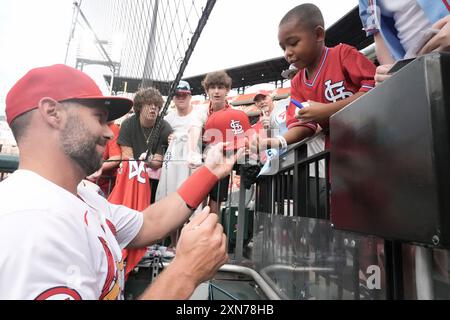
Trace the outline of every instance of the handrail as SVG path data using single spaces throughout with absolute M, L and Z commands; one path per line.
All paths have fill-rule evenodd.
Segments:
M 249 276 L 256 282 L 268 299 L 273 300 L 281 300 L 281 298 L 258 272 L 250 268 L 242 266 L 226 264 L 219 268 L 218 272 L 225 272 L 243 274 Z M 169 262 L 163 262 L 164 269 L 171 263 Z

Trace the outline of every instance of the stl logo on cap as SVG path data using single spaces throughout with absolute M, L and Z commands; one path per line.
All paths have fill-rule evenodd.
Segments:
M 213 144 L 221 142 L 230 142 L 229 146 L 225 147 L 225 150 L 236 150 L 245 146 L 246 143 L 247 133 L 251 131 L 251 126 L 247 115 L 243 111 L 232 109 L 222 109 L 222 110 L 214 112 L 208 119 L 205 125 L 204 141 L 209 144 Z

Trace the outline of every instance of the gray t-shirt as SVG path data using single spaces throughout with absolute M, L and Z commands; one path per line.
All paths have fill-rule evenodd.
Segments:
M 139 120 L 136 116 L 137 115 L 133 115 L 125 120 L 121 125 L 119 136 L 117 143 L 120 145 L 131 147 L 133 150 L 133 158 L 138 159 L 141 154 L 147 151 L 148 146 L 146 142 L 146 139 L 140 125 Z M 170 125 L 167 121 L 163 120 L 162 121 L 161 129 L 158 141 L 154 146 L 152 152 L 153 154 L 157 154 L 164 155 L 164 151 L 167 149 L 168 143 L 168 137 L 171 133 L 172 129 Z

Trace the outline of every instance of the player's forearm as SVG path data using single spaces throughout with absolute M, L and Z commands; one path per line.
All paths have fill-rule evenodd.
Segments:
M 144 300 L 186 300 L 191 296 L 197 286 L 196 282 L 192 277 L 185 273 L 186 266 L 180 265 L 175 258 L 172 262 L 145 291 L 139 299 Z
M 136 240 L 131 243 L 129 247 L 136 247 L 138 248 L 150 245 L 166 236 L 171 232 L 179 227 L 188 220 L 192 212 L 186 205 L 186 204 L 179 194 L 175 192 L 149 206 L 143 211 L 144 225 L 143 231 Z
M 213 187 L 218 180 L 218 176 L 210 170 L 205 167 L 201 167 L 194 172 L 178 189 L 176 193 L 173 193 L 150 206 L 143 211 L 143 225 L 139 233 L 129 246 L 133 248 L 138 248 L 150 245 L 156 241 L 163 238 L 168 234 L 182 225 L 188 219 L 192 212 L 192 208 L 197 208 Z

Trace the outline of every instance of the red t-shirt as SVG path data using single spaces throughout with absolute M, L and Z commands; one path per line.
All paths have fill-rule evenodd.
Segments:
M 301 69 L 292 80 L 291 85 L 291 99 L 295 99 L 299 102 L 305 102 L 309 100 L 321 103 L 332 103 L 349 97 L 358 92 L 366 92 L 375 87 L 374 75 L 376 68 L 374 64 L 353 47 L 345 44 L 340 44 L 331 48 L 325 47 L 323 51 L 322 58 L 314 77 L 306 79 L 306 69 Z M 295 110 L 296 106 L 291 102 L 287 110 L 287 125 L 288 129 L 297 126 L 306 126 L 295 118 Z M 317 123 L 308 123 L 308 127 L 315 131 L 317 127 Z M 318 124 L 323 128 L 327 128 L 329 124 L 328 120 Z
M 208 118 L 215 112 L 212 107 L 212 102 L 210 102 L 208 109 L 208 115 L 207 113 Z M 219 111 L 225 109 L 231 108 L 231 106 L 229 105 L 227 101 L 225 101 L 225 105 L 224 108 L 223 108 L 217 111 Z

